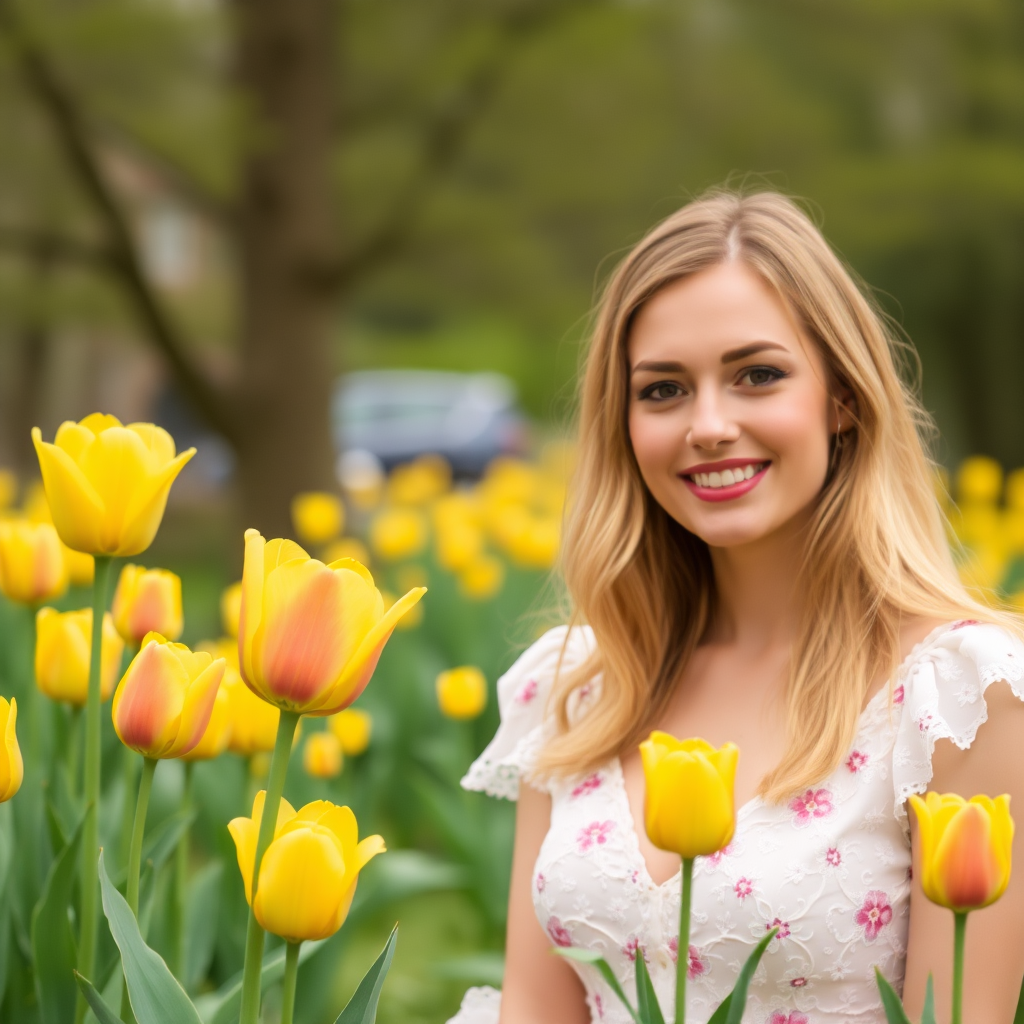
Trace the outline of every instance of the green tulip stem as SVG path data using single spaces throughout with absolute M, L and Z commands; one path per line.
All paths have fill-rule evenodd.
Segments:
M 142 758 L 135 751 L 128 747 L 124 747 L 123 754 L 123 788 L 124 796 L 118 844 L 119 864 L 126 866 L 128 860 L 134 817 L 134 811 L 129 795 L 138 788 L 136 782 L 138 763 Z
M 968 912 L 954 912 L 954 958 L 952 1000 L 952 1024 L 962 1024 L 962 1005 L 964 958 L 966 927 Z
M 80 740 L 82 709 L 75 705 L 70 705 L 68 723 L 67 758 L 69 787 L 72 797 L 78 797 L 79 773 L 78 768 L 81 751 Z
M 260 980 L 265 933 L 256 919 L 253 909 L 257 892 L 261 861 L 273 838 L 295 732 L 301 715 L 282 709 L 271 763 L 254 860 L 243 974 L 239 1024 L 257 1024 L 261 990 Z
M 294 943 L 288 941 L 287 946 L 282 991 L 282 1002 L 280 1024 L 292 1024 L 296 990 L 297 974 L 301 941 Z
M 146 757 L 144 761 L 140 780 L 129 856 L 126 895 L 127 901 L 133 913 L 138 917 L 140 870 L 145 824 L 153 779 L 158 760 Z
M 84 792 L 86 812 L 83 829 L 81 875 L 81 922 L 78 952 L 78 972 L 86 978 L 95 978 L 95 962 L 98 916 L 98 859 L 99 853 L 98 830 L 98 813 L 101 785 L 101 678 L 102 630 L 112 564 L 111 555 L 95 555 L 93 592 L 93 613 L 89 679 L 85 715 Z M 79 993 L 76 1004 L 75 1022 L 79 1024 L 84 1020 L 87 1007 L 83 994 Z
M 174 903 L 172 915 L 172 937 L 174 945 L 175 968 L 174 973 L 184 987 L 186 983 L 185 972 L 186 963 L 185 914 L 190 846 L 190 827 L 186 824 L 179 839 L 176 851 L 175 868 L 175 884 Z M 187 814 L 191 808 L 193 763 L 187 760 L 184 764 L 184 778 L 182 804 L 182 810 Z
M 676 961 L 676 974 L 677 978 L 675 1012 L 675 1024 L 684 1024 L 685 1019 L 687 974 L 689 963 L 689 941 L 691 910 L 692 879 L 694 858 L 683 858 L 681 872 L 681 892 L 680 921 Z

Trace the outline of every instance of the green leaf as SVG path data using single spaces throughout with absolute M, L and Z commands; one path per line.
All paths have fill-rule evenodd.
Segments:
M 1024 1024 L 1024 980 L 1022 980 L 1021 990 L 1018 999 L 1017 1006 L 1013 1022 L 1013 1024 Z
M 922 1015 L 922 1024 L 936 1024 L 933 984 L 933 978 L 931 973 L 929 973 L 926 984 L 926 992 Z
M 625 1007 L 636 1024 L 645 1024 L 638 1016 L 636 1010 L 631 1006 L 612 969 L 598 952 L 574 947 L 565 948 L 561 947 L 553 950 L 555 954 L 574 961 L 595 967 L 620 1001 Z
M 161 957 L 143 942 L 138 924 L 127 903 L 114 886 L 107 874 L 102 851 L 99 858 L 99 870 L 103 908 L 114 940 L 120 950 L 132 1009 L 139 1024 L 201 1024 L 201 1018 L 186 994 Z
M 769 943 L 776 935 L 778 928 L 773 928 L 759 941 L 743 966 L 728 1000 L 729 1006 L 726 1014 L 722 1019 L 728 1024 L 741 1024 L 742 1017 L 745 1009 L 748 988 L 753 975 Z M 708 1023 L 720 1024 L 715 1019 L 723 1007 L 719 1008 Z
M 39 900 L 33 910 L 31 922 L 31 939 L 36 993 L 43 1024 L 62 1024 L 73 1017 L 77 992 L 72 973 L 77 959 L 76 946 L 68 915 L 75 881 L 82 825 L 80 821 L 70 841 L 52 863 Z
M 732 998 L 732 993 L 729 993 L 715 1011 L 711 1018 L 709 1018 L 708 1024 L 723 1024 L 727 1020 Z
M 196 815 L 195 809 L 180 811 L 168 817 L 146 834 L 142 854 L 142 865 L 151 862 L 155 874 L 177 847 L 180 837 L 191 824 Z M 125 866 L 115 875 L 114 882 L 118 888 L 123 888 L 128 873 Z
M 364 976 L 348 1004 L 337 1018 L 334 1024 L 374 1024 L 381 991 L 386 976 L 391 964 L 397 939 L 398 924 L 392 931 L 386 944 L 380 955 Z
M 638 947 L 636 951 L 635 964 L 635 973 L 639 1015 L 645 1024 L 665 1024 L 663 1015 L 647 969 L 645 956 L 642 949 Z
M 120 1018 L 103 999 L 91 982 L 76 971 L 73 974 L 83 995 L 99 1024 L 121 1024 Z
M 911 1024 L 898 995 L 889 982 L 876 966 L 875 971 L 876 979 L 887 1020 L 890 1024 Z
M 216 942 L 220 902 L 220 887 L 223 870 L 223 862 L 215 859 L 199 870 L 191 880 L 187 892 L 185 914 L 185 984 L 190 989 L 198 985 L 205 977 L 212 959 Z

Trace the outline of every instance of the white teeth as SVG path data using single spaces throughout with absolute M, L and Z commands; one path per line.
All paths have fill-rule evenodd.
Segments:
M 764 467 L 766 463 L 752 463 L 742 467 L 737 467 L 719 472 L 701 473 L 692 473 L 692 478 L 698 486 L 709 488 L 717 488 L 729 486 L 750 479 Z

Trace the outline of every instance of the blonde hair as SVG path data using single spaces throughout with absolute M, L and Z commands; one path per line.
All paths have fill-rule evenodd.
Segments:
M 900 371 L 907 351 L 808 218 L 791 200 L 771 192 L 743 195 L 721 189 L 690 203 L 657 226 L 622 261 L 604 290 L 580 386 L 578 463 L 564 531 L 562 569 L 575 620 L 594 630 L 597 651 L 577 670 L 558 674 L 551 700 L 560 730 L 543 751 L 539 771 L 561 776 L 594 769 L 641 740 L 665 709 L 682 670 L 707 629 L 715 609 L 715 582 L 707 545 L 672 519 L 646 489 L 633 454 L 626 424 L 629 393 L 628 336 L 637 309 L 664 285 L 730 260 L 742 260 L 783 298 L 821 351 L 833 385 L 850 389 L 854 427 L 834 441 L 832 468 L 818 499 L 799 572 L 806 611 L 791 662 L 786 691 L 787 749 L 781 761 L 762 779 L 758 795 L 774 803 L 830 775 L 853 740 L 871 682 L 884 672 L 892 679 L 900 661 L 901 621 L 905 616 L 984 619 L 1009 625 L 1015 620 L 971 597 L 956 574 L 935 489 L 934 466 L 925 453 L 921 435 L 932 423 Z M 599 695 L 583 720 L 571 723 L 568 704 L 575 690 L 598 672 L 604 675 Z

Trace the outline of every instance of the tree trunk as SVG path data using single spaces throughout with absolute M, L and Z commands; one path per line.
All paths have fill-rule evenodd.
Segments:
M 236 0 L 237 80 L 251 107 L 255 137 L 243 165 L 238 242 L 241 274 L 240 427 L 237 441 L 242 508 L 246 526 L 255 526 L 268 536 L 291 535 L 289 505 L 295 492 L 335 488 L 330 423 L 331 364 L 329 338 L 336 298 L 328 277 L 336 261 L 329 169 L 333 127 L 335 21 L 333 0 Z

